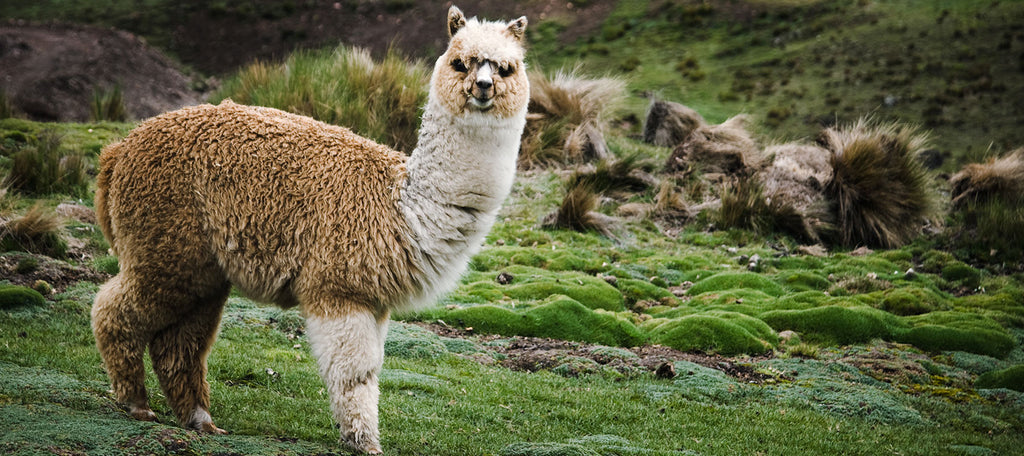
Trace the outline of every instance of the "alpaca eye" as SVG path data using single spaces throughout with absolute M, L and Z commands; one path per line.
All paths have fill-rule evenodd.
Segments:
M 451 62 L 451 64 L 452 68 L 458 72 L 464 73 L 468 73 L 468 69 L 462 61 L 461 59 L 456 59 Z
M 509 76 L 513 74 L 514 72 L 514 68 L 510 66 L 501 66 L 498 71 L 500 76 L 504 78 Z

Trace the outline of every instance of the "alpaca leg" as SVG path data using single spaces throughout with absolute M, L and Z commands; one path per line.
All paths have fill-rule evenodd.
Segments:
M 331 399 L 331 409 L 341 431 L 341 443 L 357 451 L 372 454 L 380 454 L 378 422 L 378 404 L 379 396 L 378 377 L 383 361 L 384 341 L 387 330 L 388 314 L 379 315 L 364 309 L 353 309 L 339 315 L 325 316 L 311 315 L 307 316 L 307 330 L 313 352 L 318 361 L 320 374 L 328 388 Z
M 226 289 L 221 296 L 198 304 L 183 316 L 182 320 L 158 332 L 150 343 L 150 355 L 153 362 L 153 366 L 169 404 L 183 427 L 204 432 L 223 434 L 228 433 L 215 426 L 210 415 L 209 385 L 206 379 L 207 367 L 206 360 L 216 338 L 216 334 L 227 293 Z
M 158 318 L 140 311 L 137 288 L 122 274 L 114 277 L 100 289 L 96 296 L 91 313 L 92 327 L 97 346 L 102 358 L 118 403 L 128 408 L 131 415 L 138 420 L 155 421 L 156 417 L 148 405 L 148 398 L 144 381 L 145 377 L 143 357 L 145 348 L 152 334 L 152 328 Z

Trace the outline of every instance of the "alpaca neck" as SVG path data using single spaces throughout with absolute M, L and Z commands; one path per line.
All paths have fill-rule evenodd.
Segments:
M 409 227 L 412 241 L 423 273 L 425 299 L 454 285 L 470 257 L 478 251 L 483 239 L 493 224 L 499 208 L 509 193 L 515 174 L 520 138 L 525 121 L 525 111 L 512 118 L 502 118 L 482 113 L 471 113 L 458 116 L 451 114 L 431 97 L 425 111 L 417 145 L 407 163 L 407 178 L 398 204 Z

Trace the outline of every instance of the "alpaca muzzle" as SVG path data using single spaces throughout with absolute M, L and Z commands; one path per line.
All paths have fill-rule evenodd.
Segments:
M 494 85 L 492 75 L 492 63 L 488 61 L 482 61 L 476 71 L 476 77 L 471 89 L 471 93 L 470 103 L 475 107 L 482 110 L 490 109 L 493 105 L 494 89 Z

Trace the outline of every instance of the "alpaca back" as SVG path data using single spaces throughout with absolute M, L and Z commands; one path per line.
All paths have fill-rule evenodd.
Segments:
M 103 153 L 98 206 L 108 239 L 129 266 L 137 259 L 145 263 L 168 260 L 147 257 L 146 238 L 137 231 L 187 230 L 194 248 L 208 249 L 233 283 L 255 299 L 294 306 L 296 292 L 335 293 L 370 296 L 393 296 L 416 287 L 409 273 L 407 229 L 394 204 L 404 177 L 405 156 L 344 129 L 274 109 L 236 105 L 227 100 L 218 106 L 204 105 L 175 111 L 145 122 L 120 143 L 110 147 Z M 119 222 L 133 221 L 132 232 L 120 233 Z M 144 209 L 159 208 L 160 217 L 146 217 Z

